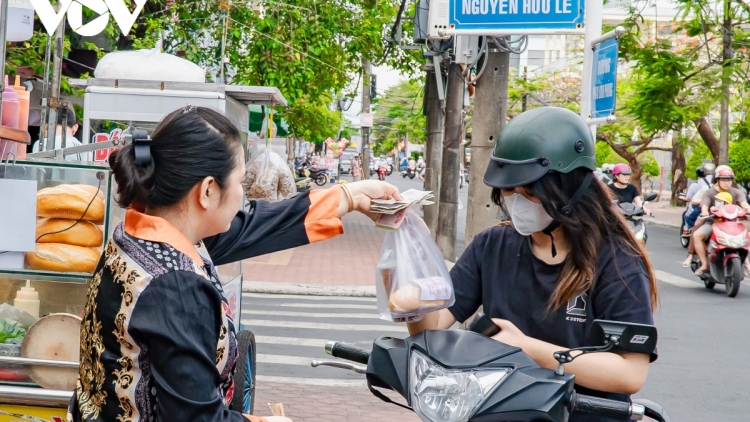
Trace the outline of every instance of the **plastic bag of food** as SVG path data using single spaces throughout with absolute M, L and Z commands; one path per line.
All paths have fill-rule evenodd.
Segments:
M 378 309 L 383 319 L 401 322 L 419 321 L 424 314 L 452 306 L 455 301 L 454 292 L 450 275 L 440 251 L 430 235 L 428 228 L 419 216 L 413 210 L 407 210 L 405 218 L 398 230 L 386 233 L 381 253 L 381 257 L 376 268 L 376 285 Z
M 279 201 L 290 197 L 297 193 L 293 175 L 286 163 L 277 153 L 270 149 L 264 149 L 257 158 L 246 165 L 246 175 L 243 184 L 248 199 L 254 199 L 265 200 L 273 202 Z

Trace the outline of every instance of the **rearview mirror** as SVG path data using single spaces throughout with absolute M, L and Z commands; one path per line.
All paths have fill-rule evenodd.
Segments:
M 657 198 L 657 194 L 655 193 L 653 193 L 646 196 L 645 201 L 651 202 Z
M 642 324 L 602 320 L 594 320 L 589 333 L 589 342 L 595 346 L 604 345 L 608 343 L 614 343 L 612 351 L 649 354 L 653 353 L 656 347 L 657 341 L 657 330 L 655 326 Z

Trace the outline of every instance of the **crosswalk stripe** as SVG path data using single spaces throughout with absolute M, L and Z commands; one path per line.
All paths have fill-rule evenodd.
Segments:
M 305 303 L 284 303 L 280 304 L 274 304 L 273 307 L 282 307 L 305 308 L 319 308 L 330 309 L 332 306 L 329 304 Z M 339 304 L 335 305 L 335 309 L 367 309 L 376 310 L 378 306 L 372 305 L 365 305 L 343 304 Z
M 302 357 L 296 356 L 278 355 L 260 354 L 256 354 L 256 360 L 258 363 L 277 364 L 291 365 L 304 366 L 309 366 L 313 358 Z
M 687 288 L 702 288 L 702 285 L 694 281 L 660 270 L 655 270 L 654 272 L 658 280 L 671 284 L 678 287 Z
M 274 321 L 251 319 L 242 319 L 241 323 L 247 325 L 251 330 L 253 326 L 260 327 L 269 327 L 298 328 L 324 330 L 349 331 L 370 331 L 379 332 L 383 331 L 396 332 L 408 332 L 407 328 L 403 325 L 374 325 L 339 324 L 323 323 L 315 323 L 292 321 Z
M 259 298 L 282 299 L 296 299 L 318 301 L 327 301 L 331 300 L 342 301 L 355 301 L 375 303 L 376 298 L 372 297 L 335 296 L 322 296 L 294 295 L 274 294 L 252 293 L 243 293 L 242 298 Z
M 256 315 L 279 316 L 299 317 L 320 318 L 365 319 L 380 319 L 379 315 L 374 313 L 370 314 L 354 313 L 325 313 L 303 312 L 270 311 L 264 310 L 246 310 L 242 311 L 242 315 Z
M 363 380 L 329 379 L 308 378 L 290 377 L 268 376 L 258 375 L 256 377 L 257 382 L 262 383 L 268 382 L 268 383 L 291 384 L 319 386 L 336 387 L 366 387 L 366 382 L 363 374 Z M 258 388 L 262 388 L 262 385 Z
M 296 346 L 317 347 L 322 350 L 328 341 L 336 340 L 335 338 L 327 339 L 291 338 L 287 337 L 265 336 L 255 336 L 256 344 L 263 344 L 288 345 Z M 351 343 L 347 342 L 347 344 L 351 344 L 357 346 L 363 346 L 372 347 L 372 341 L 367 341 L 365 342 L 359 342 Z

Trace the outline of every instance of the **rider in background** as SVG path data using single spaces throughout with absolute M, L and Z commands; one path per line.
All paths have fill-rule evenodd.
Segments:
M 632 203 L 637 207 L 642 207 L 646 215 L 651 215 L 651 212 L 645 207 L 642 199 L 636 187 L 630 184 L 630 180 L 632 173 L 631 168 L 626 164 L 618 164 L 614 166 L 612 173 L 614 177 L 614 181 L 610 184 L 608 186 L 620 203 Z
M 716 166 L 712 163 L 708 163 L 696 169 L 696 182 L 692 183 L 688 189 L 687 193 L 681 199 L 688 202 L 688 209 L 686 214 L 683 218 L 683 227 L 684 235 L 687 236 L 690 229 L 692 229 L 700 213 L 700 205 L 703 195 L 712 187 L 713 177 L 713 173 Z M 683 267 L 689 267 L 694 257 L 694 253 L 688 253 L 687 258 L 682 262 Z
M 702 197 L 700 218 L 696 222 L 693 232 L 688 252 L 697 254 L 701 261 L 701 265 L 695 272 L 696 275 L 701 275 L 704 271 L 708 270 L 708 263 L 705 242 L 712 234 L 712 222 L 708 217 L 710 208 L 716 205 L 716 196 L 722 192 L 727 192 L 731 195 L 733 204 L 737 204 L 746 210 L 750 210 L 750 206 L 747 201 L 743 192 L 736 188 L 732 187 L 734 180 L 734 175 L 733 170 L 728 166 L 722 165 L 717 167 L 714 174 L 714 178 L 717 182 L 715 186 L 707 191 Z

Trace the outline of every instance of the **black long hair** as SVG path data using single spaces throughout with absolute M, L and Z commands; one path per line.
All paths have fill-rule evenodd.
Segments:
M 239 130 L 224 116 L 218 112 L 204 107 L 186 107 L 172 112 L 162 120 L 153 133 L 150 149 L 151 161 L 144 165 L 136 165 L 133 143 L 115 150 L 110 156 L 109 163 L 117 183 L 117 203 L 123 207 L 146 208 L 156 208 L 173 206 L 182 200 L 194 186 L 207 177 L 214 177 L 220 188 L 224 189 L 228 177 L 237 165 L 238 148 L 242 148 Z
M 652 308 L 656 307 L 658 296 L 655 276 L 652 264 L 642 243 L 636 239 L 621 214 L 615 209 L 609 188 L 595 177 L 579 200 L 571 205 L 569 200 L 583 183 L 586 175 L 592 171 L 584 168 L 578 168 L 568 173 L 550 172 L 537 181 L 524 187 L 539 199 L 546 212 L 560 225 L 573 253 L 568 253 L 565 259 L 560 279 L 548 305 L 550 309 L 557 309 L 565 305 L 584 290 L 590 289 L 595 278 L 597 256 L 603 247 L 609 247 L 614 254 L 616 244 L 624 245 L 626 252 L 642 259 L 649 274 Z M 510 215 L 503 202 L 501 188 L 492 190 L 492 201 L 501 207 L 506 215 Z M 564 205 L 570 205 L 571 212 L 568 216 L 560 211 Z

